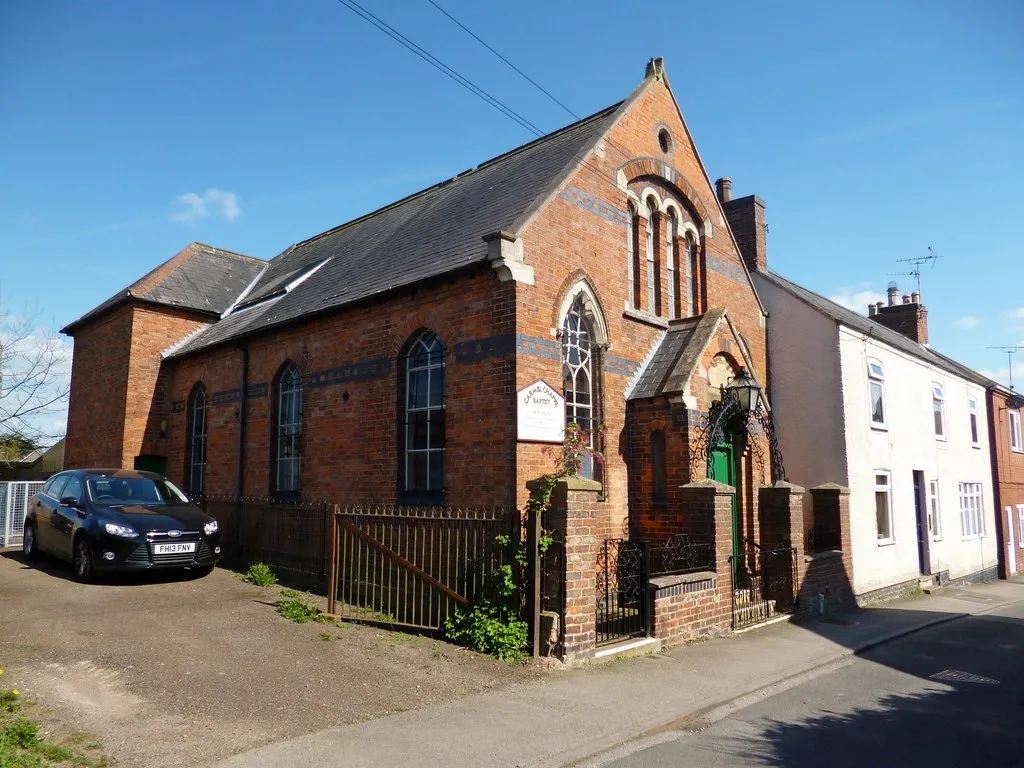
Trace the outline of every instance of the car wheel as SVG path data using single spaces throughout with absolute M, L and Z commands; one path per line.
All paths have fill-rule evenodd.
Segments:
M 94 571 L 91 553 L 85 536 L 81 536 L 75 541 L 74 554 L 74 567 L 76 580 L 83 583 L 87 583 L 93 580 L 94 576 Z
M 36 558 L 38 554 L 38 549 L 36 539 L 34 523 L 26 522 L 23 532 L 23 555 L 26 560 L 31 560 Z

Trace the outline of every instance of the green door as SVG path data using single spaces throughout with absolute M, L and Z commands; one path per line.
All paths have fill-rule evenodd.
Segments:
M 736 468 L 734 447 L 731 441 L 721 443 L 714 448 L 711 457 L 710 473 L 711 479 L 724 483 L 736 488 Z M 740 553 L 740 543 L 737 494 L 732 495 L 732 534 L 734 565 Z

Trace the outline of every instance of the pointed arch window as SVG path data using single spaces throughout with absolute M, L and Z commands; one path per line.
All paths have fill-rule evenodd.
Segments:
M 202 383 L 196 383 L 190 395 L 188 405 L 188 421 L 187 474 L 187 490 L 192 494 L 202 494 L 205 490 L 206 450 L 207 432 L 207 401 L 205 388 Z
M 595 324 L 591 309 L 587 306 L 586 296 L 582 293 L 576 296 L 565 315 L 561 330 L 563 383 L 563 395 L 565 399 L 565 419 L 567 425 L 575 423 L 587 436 L 590 448 L 597 448 L 595 432 L 602 419 L 599 372 L 600 347 L 595 336 Z M 584 458 L 580 471 L 583 476 L 600 480 L 599 469 L 595 464 L 592 456 L 588 454 Z
M 301 372 L 295 363 L 289 362 L 280 370 L 275 383 L 274 443 L 272 469 L 272 487 L 275 495 L 297 495 L 300 490 L 301 460 L 302 414 L 303 397 Z
M 670 209 L 666 226 L 666 261 L 667 283 L 667 314 L 670 319 L 680 317 L 678 302 L 679 289 L 678 282 L 678 271 L 676 267 L 676 260 L 675 247 L 678 234 L 678 223 L 675 211 Z
M 628 206 L 630 225 L 627 241 L 628 255 L 629 302 L 633 308 L 640 308 L 640 291 L 639 282 L 640 266 L 638 250 L 640 246 L 640 217 L 637 209 L 631 201 Z
M 403 495 L 410 501 L 439 501 L 444 493 L 445 426 L 445 346 L 432 331 L 422 331 L 407 347 L 403 362 L 404 392 L 400 422 L 403 426 L 400 476 Z

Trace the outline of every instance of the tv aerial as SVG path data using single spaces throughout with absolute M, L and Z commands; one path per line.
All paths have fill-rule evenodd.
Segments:
M 912 264 L 913 268 L 910 271 L 901 273 L 890 273 L 890 275 L 897 276 L 911 276 L 915 278 L 917 286 L 917 293 L 920 297 L 921 291 L 921 267 L 928 263 L 933 269 L 936 262 L 941 256 L 931 246 L 927 246 L 928 255 L 908 258 L 896 259 L 897 263 L 905 263 Z
M 1009 388 L 1013 389 L 1012 365 L 1013 355 L 1022 350 L 1024 346 L 1018 345 L 1013 346 L 991 346 L 986 348 L 991 349 L 998 350 L 1007 354 L 1008 364 Z

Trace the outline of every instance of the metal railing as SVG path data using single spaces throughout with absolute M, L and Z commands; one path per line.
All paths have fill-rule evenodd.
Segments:
M 34 494 L 40 490 L 46 483 L 39 481 L 6 481 L 0 483 L 0 547 L 9 547 L 20 546 L 22 542 L 23 528 L 25 519 Z
M 647 635 L 649 629 L 647 591 L 648 581 L 648 555 L 646 542 L 636 542 L 619 539 L 605 540 L 598 552 L 596 572 L 596 644 L 601 645 L 615 642 L 630 637 Z
M 308 577 L 322 584 L 328 568 L 327 549 L 327 533 L 330 520 L 330 505 L 326 503 L 287 503 L 265 498 L 238 498 L 215 496 L 202 496 L 195 499 L 196 503 L 218 521 L 222 551 L 221 560 L 228 565 L 261 562 L 277 569 Z
M 687 534 L 677 534 L 669 539 L 664 546 L 656 547 L 649 547 L 649 577 L 681 574 L 714 569 L 714 543 L 699 540 Z
M 378 622 L 434 631 L 442 630 L 449 615 L 462 606 L 467 606 L 482 593 L 486 578 L 502 562 L 505 550 L 496 539 L 502 534 L 517 535 L 518 517 L 502 509 L 365 505 L 351 505 L 333 508 L 330 539 L 329 612 L 348 620 Z

